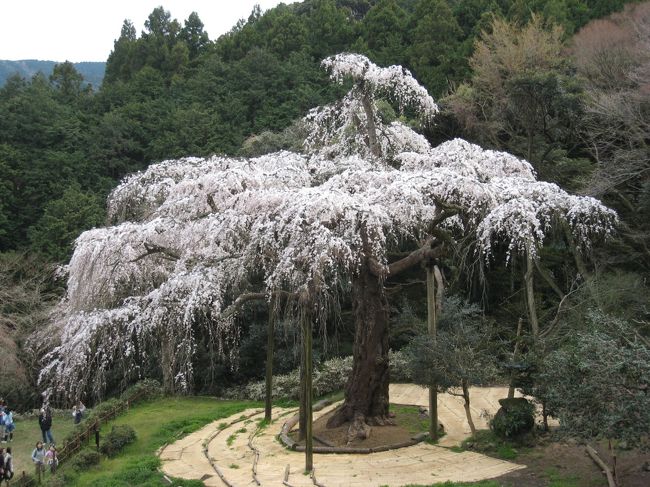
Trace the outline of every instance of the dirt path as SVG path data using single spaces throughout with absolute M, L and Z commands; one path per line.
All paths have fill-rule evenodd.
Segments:
M 287 450 L 275 438 L 286 418 L 295 413 L 295 409 L 274 408 L 272 425 L 260 430 L 257 423 L 263 418 L 263 410 L 248 410 L 238 415 L 211 423 L 200 430 L 162 449 L 159 454 L 163 464 L 162 469 L 167 475 L 189 479 L 202 479 L 207 486 L 253 486 L 282 485 L 286 477 L 286 486 L 315 486 L 315 480 L 303 474 L 304 454 Z M 315 476 L 318 483 L 327 487 L 375 487 L 386 485 L 393 487 L 409 484 L 428 484 L 447 481 L 475 481 L 497 477 L 526 467 L 471 452 L 456 453 L 445 447 L 457 444 L 469 434 L 461 399 L 442 393 L 439 397 L 439 416 L 447 432 L 439 447 L 423 443 L 407 448 L 365 455 L 333 454 L 314 455 Z M 498 408 L 497 398 L 505 397 L 506 388 L 474 388 L 471 393 L 477 429 L 486 427 L 485 420 L 479 417 L 483 408 L 493 414 Z M 390 385 L 391 403 L 427 405 L 428 398 L 426 389 L 407 384 Z M 327 408 L 314 415 L 324 414 L 331 408 Z

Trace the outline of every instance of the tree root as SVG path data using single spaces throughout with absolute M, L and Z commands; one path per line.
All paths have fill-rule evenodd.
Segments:
M 354 414 L 354 419 L 350 422 L 347 433 L 347 446 L 350 446 L 356 440 L 364 440 L 370 437 L 372 426 L 383 426 L 394 425 L 396 422 L 385 416 L 377 416 L 367 417 L 363 414 L 359 412 Z

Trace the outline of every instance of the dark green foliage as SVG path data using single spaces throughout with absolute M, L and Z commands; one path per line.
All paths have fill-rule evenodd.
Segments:
M 500 438 L 516 438 L 532 431 L 535 423 L 534 417 L 535 409 L 533 405 L 524 398 L 514 398 L 510 399 L 503 399 L 499 400 L 501 407 L 490 421 L 490 429 Z
M 130 425 L 117 425 L 112 427 L 110 432 L 104 436 L 100 444 L 100 452 L 108 456 L 112 457 L 116 455 L 127 445 L 136 440 L 136 432 Z
M 416 3 L 410 31 L 409 54 L 409 64 L 418 80 L 424 84 L 432 95 L 437 98 L 447 93 L 455 83 L 465 78 L 468 74 L 467 61 L 461 51 L 460 44 L 463 33 L 448 3 L 444 0 L 420 0 Z
M 561 345 L 544 358 L 537 379 L 539 390 L 537 394 L 560 421 L 561 429 L 571 435 L 587 439 L 604 438 L 624 440 L 629 445 L 638 445 L 644 448 L 650 448 L 646 432 L 650 430 L 650 396 L 647 391 L 650 386 L 650 347 L 647 340 L 627 321 L 599 312 L 591 312 L 588 316 L 588 326 L 566 337 Z
M 45 205 L 44 213 L 36 224 L 29 229 L 29 237 L 32 249 L 42 254 L 51 260 L 59 262 L 66 262 L 72 254 L 72 244 L 74 240 L 82 231 L 103 225 L 105 220 L 104 202 L 94 194 L 82 191 L 77 184 L 66 189 L 59 199 L 51 200 Z
M 68 464 L 72 468 L 79 471 L 83 471 L 89 467 L 99 464 L 101 457 L 99 453 L 93 448 L 88 447 L 88 448 L 83 449 L 76 454 L 74 456 Z

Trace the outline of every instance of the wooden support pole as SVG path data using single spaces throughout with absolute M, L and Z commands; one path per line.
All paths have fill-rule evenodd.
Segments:
M 305 439 L 306 431 L 306 376 L 305 372 L 306 368 L 305 363 L 305 354 L 304 335 L 302 338 L 300 373 L 300 402 L 299 406 L 298 435 L 298 441 L 301 441 Z M 301 328 L 304 326 L 301 322 Z M 304 334 L 304 330 L 301 332 Z
M 274 335 L 275 313 L 275 298 L 272 297 L 269 306 L 269 312 L 267 332 L 267 342 L 265 390 L 265 421 L 271 422 L 272 404 L 273 367 L 274 347 Z
M 305 470 L 310 473 L 313 468 L 313 442 L 312 419 L 312 339 L 312 331 L 311 314 L 307 310 L 303 310 L 303 339 L 305 362 L 305 455 Z
M 434 270 L 433 265 L 426 265 L 427 297 L 427 309 L 428 313 L 427 318 L 428 332 L 435 342 L 437 323 L 437 313 Z M 437 401 L 437 384 L 431 384 L 429 387 L 429 416 L 430 420 L 429 429 L 429 434 L 432 441 L 438 441 L 438 424 Z

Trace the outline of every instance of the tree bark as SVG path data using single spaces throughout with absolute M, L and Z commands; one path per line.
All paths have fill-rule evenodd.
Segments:
M 371 154 L 376 157 L 381 157 L 381 150 L 378 139 L 377 134 L 375 121 L 374 119 L 373 102 L 370 98 L 370 95 L 366 93 L 362 98 L 362 103 L 367 120 L 367 126 L 368 144 Z
M 353 351 L 353 369 L 346 386 L 344 403 L 328 421 L 327 426 L 331 428 L 350 422 L 348 432 L 348 444 L 357 439 L 366 439 L 370 433 L 370 426 L 392 424 L 388 416 L 389 398 L 388 327 L 389 310 L 380 279 L 371 273 L 368 267 L 364 265 L 357 277 L 352 279 L 352 296 L 356 330 Z

